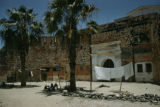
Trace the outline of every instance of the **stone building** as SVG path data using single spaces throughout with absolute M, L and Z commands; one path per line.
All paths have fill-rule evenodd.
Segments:
M 59 41 L 54 37 L 42 37 L 41 40 L 41 44 L 37 45 L 39 46 L 31 47 L 29 50 L 28 56 L 26 58 L 26 70 L 29 74 L 29 72 L 33 72 L 33 77 L 28 77 L 28 80 L 31 81 L 52 80 L 56 80 L 59 78 L 58 77 L 63 80 L 68 80 L 70 72 L 69 74 L 70 69 L 69 64 L 69 60 L 67 56 L 67 52 L 66 47 L 61 47 Z M 9 53 L 5 53 L 5 48 L 2 48 L 0 52 L 0 76 L 2 76 L 4 78 L 0 81 L 19 81 L 20 79 L 21 72 L 20 71 L 20 59 L 18 55 L 14 54 L 15 55 L 10 55 Z M 90 53 L 89 48 L 88 39 L 86 40 L 81 42 L 77 49 L 76 71 L 76 79 L 79 80 L 90 80 Z M 59 72 L 57 71 L 56 73 L 55 69 L 58 65 L 60 67 L 60 71 Z
M 160 65 L 159 67 L 160 61 L 160 13 L 146 13 L 148 14 L 135 15 L 127 16 L 123 18 L 115 20 L 114 22 L 102 25 L 100 25 L 100 31 L 96 34 L 92 35 L 92 43 L 90 47 L 88 35 L 84 33 L 84 37 L 81 37 L 80 43 L 77 49 L 76 68 L 76 80 L 90 80 L 90 69 L 92 69 L 92 75 L 93 81 L 96 81 L 95 76 L 94 66 L 111 67 L 117 67 L 122 66 L 132 61 L 132 54 L 133 48 L 130 44 L 134 39 L 131 37 L 137 37 L 136 41 L 138 41 L 136 46 L 134 46 L 135 65 L 135 69 L 136 81 L 156 82 L 160 82 Z M 26 70 L 29 72 L 33 71 L 33 77 L 28 79 L 32 81 L 51 80 L 57 80 L 59 76 L 59 78 L 65 80 L 69 80 L 69 72 L 70 70 L 69 65 L 69 61 L 66 48 L 61 46 L 58 40 L 54 37 L 41 37 L 41 45 L 35 47 L 31 47 L 28 54 L 26 64 Z M 20 72 L 19 71 L 20 67 L 20 63 L 18 55 L 9 56 L 11 55 L 4 54 L 4 49 L 1 49 L 0 54 L 0 77 L 5 78 L 2 80 L 18 80 L 20 76 Z M 56 73 L 55 68 L 56 66 L 60 67 L 60 71 Z M 92 51 L 90 54 L 90 48 L 91 47 Z M 41 71 L 45 69 L 47 72 Z M 91 55 L 91 60 L 89 59 Z M 84 30 L 87 31 L 87 29 Z
M 144 15 L 152 13 L 156 13 L 160 14 L 160 5 L 153 5 L 149 6 L 141 6 L 127 13 L 126 16 L 137 16 Z
M 146 37 L 146 41 L 144 38 L 144 41 L 138 43 L 138 45 L 134 47 L 135 55 L 135 66 L 136 80 L 139 81 L 153 81 L 154 77 L 153 78 L 152 55 L 152 42 L 153 32 L 154 26 L 152 29 L 154 19 L 160 16 L 157 14 L 148 14 L 148 15 L 133 17 L 128 17 L 117 20 L 114 22 L 109 24 L 103 25 L 102 26 L 102 30 L 99 34 L 93 35 L 92 42 L 93 43 L 92 48 L 92 68 L 96 65 L 100 66 L 104 66 L 105 61 L 109 60 L 108 59 L 112 61 L 114 65 L 114 67 L 118 67 L 126 64 L 132 61 L 132 48 L 129 44 L 128 38 L 132 36 L 133 35 L 138 36 L 141 38 Z M 94 75 L 94 70 L 93 73 Z

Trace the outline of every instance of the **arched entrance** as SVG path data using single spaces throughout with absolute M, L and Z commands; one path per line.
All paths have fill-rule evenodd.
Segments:
M 114 68 L 114 64 L 112 60 L 110 59 L 108 59 L 104 62 L 103 67 L 108 68 Z
M 108 68 L 114 68 L 114 62 L 110 59 L 108 59 L 104 62 L 103 67 Z M 111 79 L 111 82 L 115 81 L 115 79 Z
M 91 45 L 92 51 L 91 55 L 92 57 L 92 71 L 93 69 L 92 73 L 93 81 L 97 81 L 98 80 L 96 76 L 95 66 L 98 66 L 108 68 L 113 68 L 121 66 L 121 46 L 120 48 L 121 41 L 111 41 L 111 42 L 96 44 Z

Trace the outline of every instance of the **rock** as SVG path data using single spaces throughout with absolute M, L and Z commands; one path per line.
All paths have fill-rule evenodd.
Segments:
M 115 98 L 120 98 L 120 95 L 118 94 L 114 95 L 117 97 Z
M 62 93 L 62 96 L 69 96 L 68 93 Z
M 63 90 L 63 93 L 68 93 L 68 90 Z
M 92 96 L 93 99 L 96 99 L 96 96 Z
M 108 99 L 112 99 L 112 96 L 108 95 Z
M 103 95 L 103 93 L 93 93 L 95 94 L 87 93 L 83 93 L 79 92 L 75 93 L 68 93 L 68 92 L 67 90 L 63 90 L 63 92 L 62 96 L 68 96 L 79 97 L 90 98 L 95 99 L 99 99 L 114 100 L 118 100 L 116 99 L 124 101 L 139 102 L 150 102 L 154 104 L 158 104 L 160 100 L 160 96 L 151 94 L 138 95 L 128 94 L 117 94 Z
M 146 102 L 146 99 L 142 97 L 140 100 L 140 102 Z
M 150 101 L 155 104 L 158 104 L 158 101 L 154 100 Z

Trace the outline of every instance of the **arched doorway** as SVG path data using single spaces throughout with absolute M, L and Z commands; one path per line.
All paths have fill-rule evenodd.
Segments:
M 112 60 L 110 59 L 108 59 L 104 62 L 103 67 L 108 68 L 114 68 L 114 64 Z
M 114 68 L 114 64 L 112 60 L 110 59 L 108 59 L 104 62 L 103 67 L 108 68 Z M 111 79 L 111 82 L 115 81 L 115 79 Z

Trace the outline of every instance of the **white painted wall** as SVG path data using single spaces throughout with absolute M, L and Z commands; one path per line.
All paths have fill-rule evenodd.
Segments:
M 111 59 L 113 61 L 114 65 L 114 67 L 120 67 L 121 65 L 121 55 L 120 42 L 118 41 L 114 41 L 116 42 L 104 43 L 93 45 L 91 46 L 92 50 L 92 55 L 91 53 L 92 59 L 92 77 L 93 81 L 97 81 L 96 79 L 95 72 L 95 68 L 93 67 L 98 66 L 102 67 L 104 63 L 107 59 Z M 148 73 L 147 71 L 146 73 L 146 63 L 152 63 L 150 62 L 138 62 L 140 63 L 135 63 L 135 69 L 136 81 L 140 82 L 144 81 L 146 82 L 150 81 L 149 82 L 153 81 L 153 66 L 152 68 L 152 72 Z M 143 72 L 137 72 L 137 64 L 142 64 L 143 68 Z
M 95 45 L 90 46 L 92 47 L 92 55 L 91 53 L 92 59 L 92 77 L 93 81 L 97 81 L 95 76 L 95 72 L 94 68 L 95 69 L 94 67 L 96 66 L 100 66 L 102 67 L 104 63 L 107 59 L 111 59 L 113 61 L 114 65 L 114 67 L 118 67 L 121 66 L 121 59 L 120 55 L 121 57 L 120 53 L 121 55 L 120 45 L 120 41 L 113 41 L 115 42 L 103 43 Z M 114 47 L 112 46 L 115 45 Z
M 146 72 L 146 63 L 150 63 L 153 64 L 150 62 L 138 62 L 140 63 L 135 63 L 135 69 L 136 81 L 139 82 L 152 82 L 153 80 L 153 65 L 152 68 L 152 72 L 148 72 L 150 73 Z M 143 72 L 137 72 L 137 64 L 142 64 L 143 70 Z

